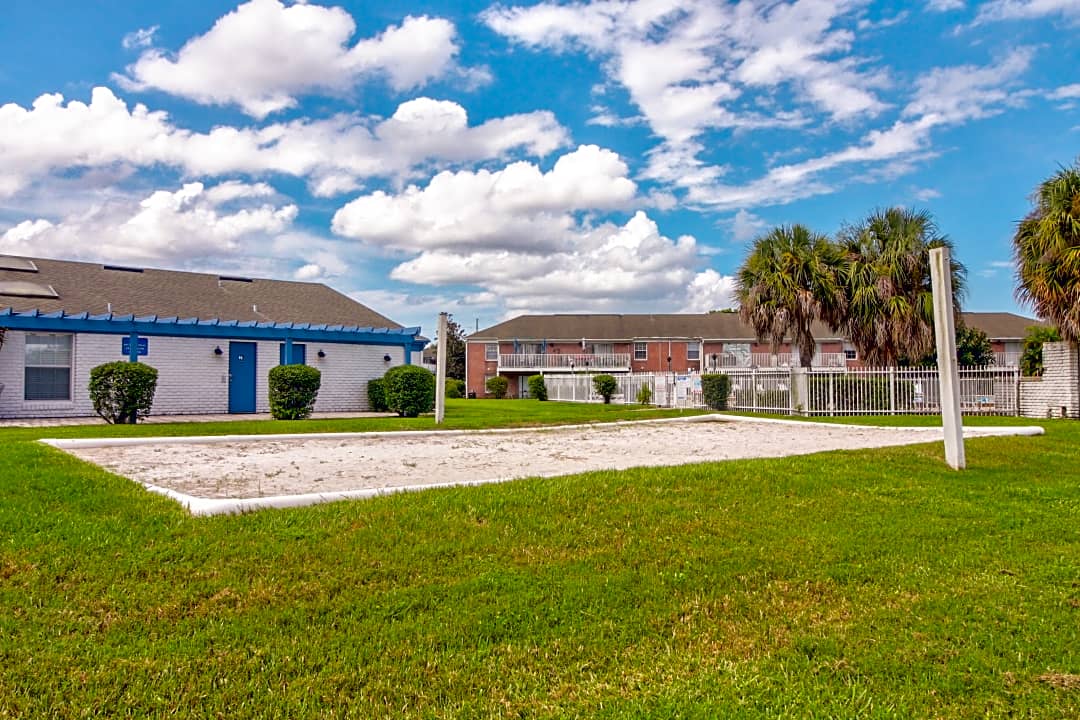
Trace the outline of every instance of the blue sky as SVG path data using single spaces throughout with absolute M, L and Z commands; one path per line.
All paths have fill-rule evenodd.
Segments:
M 402 323 L 432 328 L 437 311 L 449 310 L 468 330 L 526 312 L 697 312 L 730 305 L 731 278 L 755 234 L 795 221 L 829 234 L 880 206 L 902 205 L 930 210 L 970 271 L 966 309 L 1016 311 L 1009 239 L 1037 182 L 1080 156 L 1080 3 L 1075 0 L 776 1 L 616 0 L 570 3 L 398 2 L 293 3 L 276 0 L 179 2 L 8 0 L 0 39 L 0 252 L 325 282 Z

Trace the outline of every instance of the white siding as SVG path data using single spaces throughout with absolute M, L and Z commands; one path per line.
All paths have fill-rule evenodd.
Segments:
M 228 339 L 196 339 L 165 337 L 149 337 L 149 354 L 139 359 L 160 371 L 152 414 L 215 414 L 228 412 Z M 128 359 L 121 351 L 122 335 L 77 334 L 73 343 L 73 396 L 71 401 L 28 402 L 24 400 L 25 333 L 8 330 L 0 356 L 0 382 L 5 386 L 0 396 L 0 418 L 73 417 L 95 415 L 88 396 L 89 373 L 92 368 L 106 362 Z M 316 411 L 368 411 L 367 382 L 404 361 L 403 347 L 308 342 L 306 361 L 322 373 L 321 389 L 315 407 Z M 268 372 L 278 364 L 280 342 L 260 340 L 257 344 L 256 387 L 257 412 L 268 412 Z M 223 355 L 215 355 L 213 349 L 220 346 Z M 326 357 L 318 358 L 318 350 L 323 350 Z M 385 355 L 391 355 L 390 363 L 383 360 Z

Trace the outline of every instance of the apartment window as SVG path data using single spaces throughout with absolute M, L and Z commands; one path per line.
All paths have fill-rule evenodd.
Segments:
M 597 343 L 593 345 L 593 353 L 599 355 L 610 355 L 614 353 L 614 343 Z
M 71 400 L 72 335 L 40 334 L 28 334 L 26 338 L 25 355 L 24 400 L 31 401 Z
M 700 361 L 700 345 L 695 343 L 688 343 L 686 356 L 688 361 Z
M 485 344 L 485 361 L 498 361 L 499 349 L 498 344 L 491 343 L 493 344 Z
M 648 352 L 648 344 L 644 342 L 634 342 L 634 360 L 639 361 L 647 360 Z
M 855 348 L 851 344 L 845 343 L 843 352 L 846 360 L 857 360 L 857 352 Z

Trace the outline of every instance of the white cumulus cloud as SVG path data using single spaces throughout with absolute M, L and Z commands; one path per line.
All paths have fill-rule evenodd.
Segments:
M 164 262 L 181 266 L 209 257 L 228 257 L 244 250 L 243 242 L 253 238 L 265 238 L 287 230 L 297 216 L 297 205 L 281 204 L 267 198 L 275 194 L 268 186 L 231 182 L 209 187 L 195 181 L 175 190 L 158 190 L 140 200 L 118 198 L 53 221 L 38 219 L 21 222 L 0 235 L 0 251 L 15 254 L 125 262 Z
M 117 164 L 143 168 L 161 164 L 172 167 L 189 176 L 257 175 L 279 173 L 307 179 L 316 195 L 331 195 L 359 188 L 365 178 L 406 178 L 422 166 L 459 164 L 502 157 L 517 150 L 541 157 L 566 144 L 568 132 L 546 111 L 494 118 L 471 127 L 463 107 L 453 102 L 419 98 L 401 104 L 391 118 L 379 120 L 352 113 L 319 120 L 300 120 L 257 127 L 218 126 L 203 134 L 176 126 L 165 113 L 138 104 L 131 108 L 106 87 L 94 88 L 89 104 L 50 93 L 37 98 L 29 109 L 10 103 L 0 107 L 0 195 L 8 196 L 55 171 L 113 167 Z
M 342 8 L 303 3 L 286 5 L 278 0 L 251 0 L 219 19 L 207 33 L 191 39 L 173 56 L 156 47 L 146 51 L 117 79 L 130 90 L 157 89 L 204 104 L 235 104 L 256 118 L 297 105 L 297 96 L 314 92 L 343 93 L 369 77 L 382 77 L 398 92 L 418 87 L 451 72 L 458 49 L 453 23 L 441 18 L 407 16 L 400 25 L 391 25 L 374 37 L 348 45 L 357 27 L 351 15 Z
M 331 226 L 337 234 L 396 249 L 413 250 L 452 247 L 501 247 L 507 244 L 537 248 L 553 248 L 564 242 L 575 222 L 570 213 L 579 210 L 608 210 L 624 206 L 635 197 L 636 185 L 626 177 L 628 168 L 616 153 L 594 146 L 583 146 L 559 158 L 550 171 L 543 172 L 534 164 L 520 161 L 493 172 L 487 170 L 438 173 L 425 187 L 411 186 L 398 195 L 379 191 L 355 199 L 336 212 Z

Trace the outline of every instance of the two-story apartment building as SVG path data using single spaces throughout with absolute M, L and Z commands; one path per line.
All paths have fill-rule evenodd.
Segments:
M 501 374 L 510 381 L 510 396 L 523 397 L 527 394 L 527 377 L 538 373 L 597 372 L 612 373 L 718 371 L 732 367 L 771 367 L 800 365 L 798 350 L 788 341 L 774 350 L 769 343 L 759 342 L 751 326 L 742 322 L 735 312 L 716 312 L 703 314 L 593 315 L 564 314 L 520 316 L 479 331 L 466 338 L 467 391 L 483 397 L 487 379 Z M 963 313 L 966 325 L 984 330 L 990 337 L 999 365 L 1016 364 L 1026 328 L 1038 321 L 1008 313 Z M 816 367 L 844 367 L 860 364 L 855 349 L 846 339 L 822 324 L 812 328 L 817 345 L 812 364 Z

